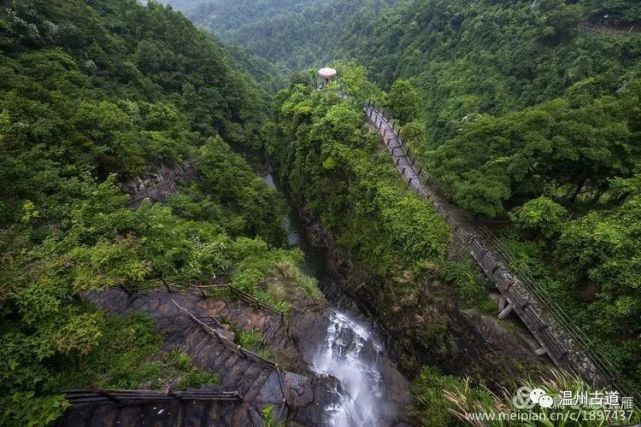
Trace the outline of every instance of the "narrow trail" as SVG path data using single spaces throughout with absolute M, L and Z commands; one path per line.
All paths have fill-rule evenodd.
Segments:
M 463 210 L 451 203 L 449 195 L 430 177 L 424 172 L 399 135 L 391 116 L 380 108 L 368 104 L 364 110 L 369 122 L 376 130 L 390 154 L 399 172 L 408 186 L 420 196 L 430 201 L 438 213 L 443 216 L 451 227 L 456 238 L 468 248 L 473 258 L 501 294 L 499 304 L 498 317 L 503 318 L 512 312 L 516 314 L 541 346 L 536 352 L 540 356 L 547 354 L 557 367 L 574 373 L 588 382 L 619 390 L 623 395 L 641 398 L 639 394 L 627 389 L 616 369 L 600 354 L 589 338 L 577 327 L 563 310 L 526 271 L 516 270 L 508 262 L 514 259 L 506 248 L 490 233 L 477 223 Z

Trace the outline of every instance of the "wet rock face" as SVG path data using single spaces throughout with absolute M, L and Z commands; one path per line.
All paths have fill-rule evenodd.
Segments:
M 259 414 L 268 404 L 274 407 L 272 413 L 274 417 L 280 416 L 299 421 L 304 425 L 321 425 L 313 423 L 322 419 L 325 407 L 335 400 L 336 379 L 330 377 L 318 376 L 305 368 L 300 374 L 284 371 L 280 377 L 273 367 L 260 363 L 225 345 L 184 314 L 172 301 L 173 300 L 199 318 L 224 318 L 235 324 L 250 329 L 267 330 L 275 325 L 281 330 L 274 339 L 273 347 L 290 347 L 289 355 L 295 365 L 306 366 L 303 359 L 296 361 L 302 353 L 297 350 L 297 341 L 291 342 L 288 324 L 299 324 L 293 319 L 283 324 L 276 323 L 277 316 L 237 301 L 219 301 L 186 294 L 162 292 L 131 298 L 116 289 L 102 292 L 93 292 L 86 295 L 87 299 L 114 313 L 123 314 L 141 311 L 150 315 L 166 338 L 166 350 L 177 347 L 188 354 L 199 367 L 217 373 L 222 383 L 212 388 L 221 391 L 238 391 L 243 397 L 243 403 L 247 408 L 239 412 L 234 405 L 215 405 L 210 402 L 198 409 L 208 421 L 207 425 L 262 425 Z M 304 335 L 316 340 L 322 333 L 322 314 L 312 311 L 306 315 L 303 324 L 307 329 Z M 238 424 L 222 422 L 233 417 Z M 308 345 L 307 341 L 299 337 L 300 341 Z M 286 399 L 288 405 L 282 407 Z M 215 412 L 206 412 L 214 408 Z
M 451 299 L 439 294 L 442 285 L 428 280 L 403 276 L 392 278 L 374 277 L 337 248 L 331 235 L 320 224 L 304 210 L 298 210 L 308 239 L 311 243 L 324 251 L 330 268 L 336 278 L 331 285 L 330 292 L 337 295 L 347 294 L 358 304 L 359 308 L 377 321 L 386 334 L 388 351 L 392 358 L 403 366 L 406 373 L 413 375 L 422 363 L 437 366 L 446 373 L 472 377 L 485 380 L 489 384 L 510 380 L 523 371 L 540 369 L 541 365 L 519 334 L 506 329 L 492 319 L 477 312 L 461 310 Z M 462 251 L 461 247 L 453 247 L 452 252 Z M 417 288 L 422 288 L 422 292 L 415 292 Z M 426 281 L 420 286 L 419 281 Z
M 325 417 L 322 424 L 345 426 L 392 426 L 400 419 L 406 419 L 405 409 L 410 401 L 409 384 L 385 353 L 382 342 L 373 331 L 372 325 L 363 320 L 358 320 L 351 314 L 329 310 L 321 315 L 309 314 L 298 318 L 295 324 L 290 325 L 289 332 L 295 340 L 305 362 L 318 374 L 336 377 L 338 381 L 333 393 L 339 400 L 331 404 L 325 404 Z

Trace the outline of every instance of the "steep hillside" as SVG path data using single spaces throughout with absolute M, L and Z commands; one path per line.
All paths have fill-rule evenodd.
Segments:
M 457 204 L 484 219 L 505 224 L 496 231 L 519 260 L 585 330 L 594 338 L 607 356 L 627 376 L 641 381 L 638 312 L 641 307 L 638 222 L 640 114 L 641 56 L 640 9 L 637 1 L 547 0 L 500 1 L 492 0 L 430 0 L 387 2 L 337 0 L 296 13 L 255 19 L 233 34 L 221 31 L 255 53 L 295 68 L 319 65 L 329 59 L 352 59 L 366 67 L 368 76 L 390 93 L 384 102 L 403 126 L 403 134 L 435 178 L 449 190 Z
M 394 0 L 328 0 L 323 2 L 304 0 L 283 0 L 271 1 L 194 0 L 190 2 L 167 0 L 167 2 L 184 11 L 194 23 L 210 30 L 225 42 L 240 45 L 255 54 L 292 71 L 296 71 L 314 66 L 323 65 L 334 58 L 334 54 L 341 49 L 344 36 L 354 30 L 353 26 L 361 23 L 374 21 Z
M 345 47 L 384 85 L 392 85 L 387 107 L 404 122 L 403 132 L 435 177 L 449 189 L 456 203 L 481 217 L 500 218 L 509 221 L 498 233 L 520 261 L 582 328 L 603 345 L 599 346 L 627 377 L 640 381 L 639 337 L 641 325 L 637 315 L 641 302 L 639 268 L 638 205 L 640 160 L 639 125 L 641 34 L 635 31 L 611 34 L 581 30 L 580 23 L 593 22 L 606 29 L 633 26 L 638 18 L 636 4 L 621 2 L 599 3 L 554 1 L 518 2 L 428 0 L 403 3 L 386 13 L 381 20 L 353 35 Z M 616 21 L 603 21 L 602 12 L 617 9 Z M 407 114 L 407 105 L 414 105 L 413 114 Z
M 168 346 L 149 319 L 140 315 L 114 317 L 96 309 L 83 298 L 87 292 L 117 287 L 131 294 L 163 283 L 186 286 L 207 284 L 216 279 L 229 282 L 284 311 L 291 309 L 294 292 L 285 290 L 289 285 L 317 298 L 316 284 L 297 269 L 302 257 L 299 252 L 275 249 L 283 240 L 282 219 L 285 211 L 283 199 L 257 177 L 247 163 L 230 149 L 230 145 L 259 146 L 262 99 L 252 80 L 228 64 L 222 49 L 179 14 L 152 2 L 146 7 L 133 0 L 76 0 L 61 2 L 19 0 L 1 9 L 0 24 L 0 257 L 0 424 L 4 426 L 47 425 L 60 416 L 67 405 L 60 391 L 77 387 L 178 389 L 219 382 L 216 376 L 196 368 L 187 355 Z M 179 192 L 163 205 L 144 202 L 138 209 L 130 209 L 123 187 L 135 178 L 145 179 L 158 170 L 176 168 L 182 165 L 198 178 L 177 182 Z M 286 280 L 265 282 L 265 277 L 278 277 L 278 271 L 287 271 Z
M 556 391 L 590 386 L 556 375 L 518 324 L 496 320 L 495 290 L 469 257 L 469 250 L 427 201 L 408 189 L 385 151 L 363 116 L 363 105 L 370 99 L 389 110 L 423 172 L 450 194 L 457 213 L 470 216 L 511 255 L 505 263 L 530 277 L 592 341 L 588 344 L 622 374 L 620 380 L 632 390 L 641 389 L 641 7 L 637 0 L 218 0 L 8 0 L 0 10 L 0 426 L 49 425 L 69 407 L 61 391 L 74 388 L 169 389 L 232 384 L 240 378 L 261 412 L 263 386 L 279 395 L 260 416 L 269 424 L 284 396 L 278 364 L 264 370 L 253 363 L 265 354 L 311 375 L 313 344 L 324 341 L 339 378 L 325 377 L 309 390 L 295 368 L 289 375 L 295 395 L 290 421 L 317 426 L 336 396 L 357 416 L 349 390 L 357 390 L 367 407 L 398 393 L 401 410 L 387 414 L 410 424 L 456 425 L 464 412 L 502 411 L 506 402 L 492 392 L 545 382 Z M 286 247 L 286 199 L 260 179 L 240 152 L 269 159 L 276 181 L 286 189 L 312 245 L 323 251 L 326 273 L 318 282 L 302 272 L 306 254 Z M 358 383 L 339 359 L 353 342 L 366 342 L 374 360 L 384 360 L 395 381 L 373 401 Z M 222 353 L 209 350 L 222 342 L 183 316 L 179 331 L 171 319 L 181 312 L 170 295 L 141 297 L 157 287 L 201 292 L 182 299 L 203 317 L 226 311 L 228 324 L 208 318 L 229 341 Z M 385 345 L 379 348 L 376 328 L 345 321 L 339 332 L 318 284 L 343 307 L 363 312 L 380 327 Z M 338 81 L 318 89 L 314 67 L 330 63 L 338 69 Z M 405 409 L 407 383 L 386 356 L 413 380 L 414 407 Z M 284 318 L 276 353 L 264 347 L 264 335 L 277 330 Z M 359 359 L 359 377 L 384 378 Z M 241 343 L 259 357 L 239 356 Z M 345 331 L 357 341 L 335 339 Z M 134 313 L 135 302 L 149 314 Z M 290 314 L 307 320 L 288 323 Z

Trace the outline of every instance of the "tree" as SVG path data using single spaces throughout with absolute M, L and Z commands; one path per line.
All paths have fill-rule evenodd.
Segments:
M 517 228 L 527 233 L 531 233 L 535 236 L 540 236 L 546 239 L 550 239 L 556 236 L 562 229 L 564 223 L 569 217 L 568 212 L 564 207 L 544 196 L 530 200 L 510 214 L 510 218 Z
M 390 112 L 394 118 L 404 124 L 414 121 L 420 117 L 421 106 L 420 99 L 415 88 L 409 80 L 399 79 L 394 82 L 388 95 L 387 104 Z

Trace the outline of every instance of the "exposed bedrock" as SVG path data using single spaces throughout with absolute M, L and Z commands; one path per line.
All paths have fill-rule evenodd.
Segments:
M 422 364 L 437 366 L 445 373 L 481 379 L 490 385 L 508 384 L 522 374 L 540 372 L 545 365 L 534 353 L 526 336 L 517 326 L 498 321 L 475 310 L 463 309 L 450 297 L 451 293 L 443 292 L 446 286 L 433 278 L 425 277 L 413 277 L 408 273 L 400 271 L 397 277 L 379 277 L 366 269 L 335 245 L 333 237 L 322 225 L 305 210 L 299 209 L 299 215 L 307 237 L 312 245 L 324 251 L 330 269 L 334 277 L 325 283 L 326 293 L 330 299 L 348 295 L 356 302 L 360 309 L 377 322 L 385 336 L 388 352 L 406 374 L 413 375 Z M 455 257 L 463 251 L 455 242 L 450 249 L 450 256 Z

